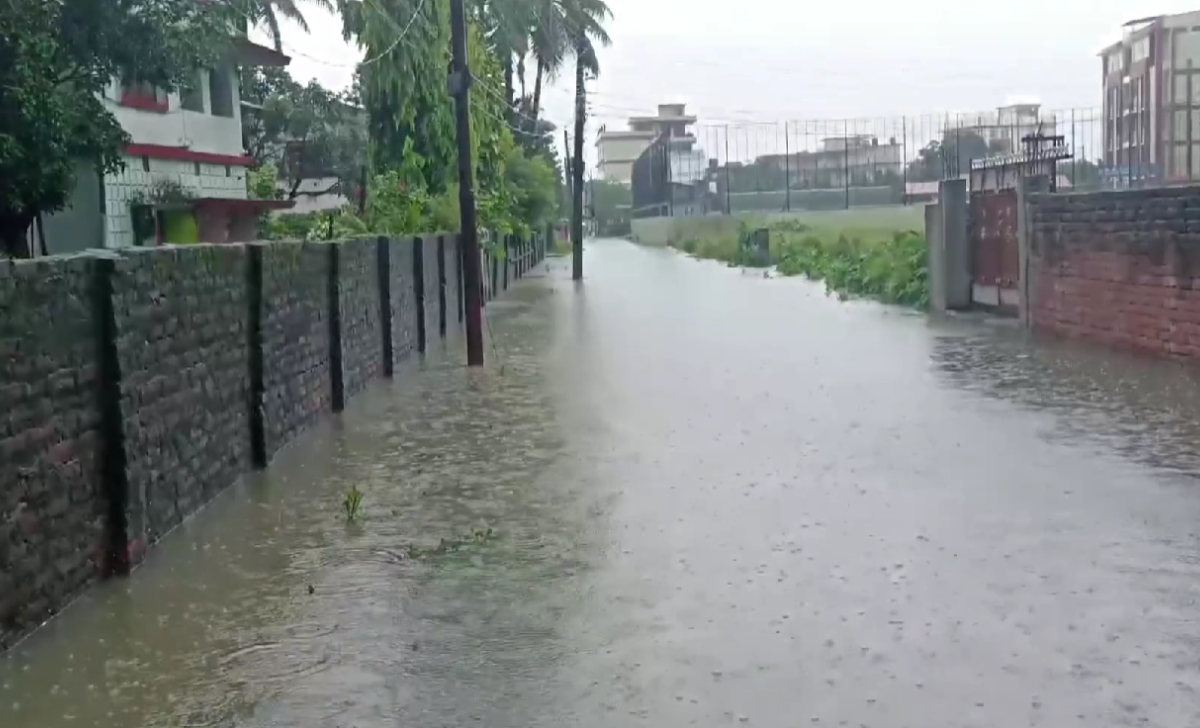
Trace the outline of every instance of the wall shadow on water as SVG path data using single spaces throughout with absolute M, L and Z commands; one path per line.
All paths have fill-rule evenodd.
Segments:
M 1200 473 L 1200 371 L 1194 366 L 1057 340 L 1034 340 L 1020 333 L 1001 329 L 984 333 L 967 327 L 934 338 L 931 354 L 934 369 L 944 381 L 961 389 L 1052 415 L 1055 423 L 1041 435 L 1051 440 L 1095 444 L 1136 463 L 1191 476 Z

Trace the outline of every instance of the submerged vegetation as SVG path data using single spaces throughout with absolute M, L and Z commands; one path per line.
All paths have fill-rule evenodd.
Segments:
M 749 267 L 766 267 L 773 264 L 780 275 L 791 276 L 802 275 L 813 280 L 824 281 L 828 291 L 842 298 L 865 297 L 883 302 L 925 309 L 929 302 L 927 259 L 927 241 L 916 231 L 842 230 L 817 228 L 794 222 L 780 222 L 769 225 L 769 257 L 760 257 L 752 244 L 754 230 L 743 223 L 736 234 L 690 237 L 670 244 L 697 258 L 719 260 L 732 266 Z

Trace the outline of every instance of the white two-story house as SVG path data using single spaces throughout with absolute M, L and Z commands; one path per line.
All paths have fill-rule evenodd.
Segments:
M 40 254 L 44 236 L 46 252 L 53 254 L 100 247 L 115 248 L 173 243 L 250 241 L 256 237 L 258 217 L 264 210 L 291 205 L 287 202 L 248 199 L 246 173 L 253 163 L 244 150 L 238 77 L 239 66 L 286 66 L 291 60 L 284 54 L 236 36 L 216 68 L 197 70 L 193 84 L 173 94 L 135 82 L 114 80 L 105 93 L 105 103 L 132 140 L 123 151 L 125 170 L 100 177 L 89 165 L 81 164 L 77 171 L 77 184 L 67 208 L 43 220 L 41 232 L 35 223 L 29 234 L 32 248 Z

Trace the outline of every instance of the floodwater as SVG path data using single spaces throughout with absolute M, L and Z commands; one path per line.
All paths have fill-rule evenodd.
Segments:
M 840 303 L 806 280 L 771 279 L 617 241 L 589 243 L 586 285 L 576 290 L 564 261 L 552 261 L 488 309 L 493 346 L 486 371 L 461 368 L 461 341 L 403 370 L 282 451 L 271 468 L 235 487 L 165 540 L 132 579 L 103 584 L 0 661 L 0 725 L 9 728 L 192 726 L 607 728 L 622 726 L 1072 727 L 1200 725 L 1200 489 L 1200 394 L 1194 369 L 1060 345 L 1031 343 L 1011 326 L 972 319 L 943 322 L 864 302 Z M 365 493 L 359 522 L 347 525 L 340 502 L 351 484 Z M 461 549 L 425 550 L 466 535 Z

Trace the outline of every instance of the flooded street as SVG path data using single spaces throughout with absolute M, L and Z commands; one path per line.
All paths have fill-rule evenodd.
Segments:
M 588 244 L 586 285 L 576 291 L 566 259 L 552 260 L 487 308 L 492 342 L 486 371 L 467 371 L 460 340 L 398 371 L 280 452 L 270 468 L 245 480 L 165 539 L 133 577 L 99 586 L 0 661 L 0 726 L 7 728 L 210 726 L 581 728 L 705 726 L 924 728 L 1200 725 L 1200 394 L 1196 370 L 1055 344 L 1032 345 L 1010 325 L 971 319 L 938 323 L 902 310 L 828 298 L 818 284 L 746 273 L 615 240 Z M 358 523 L 347 524 L 341 500 L 352 485 L 365 494 Z

